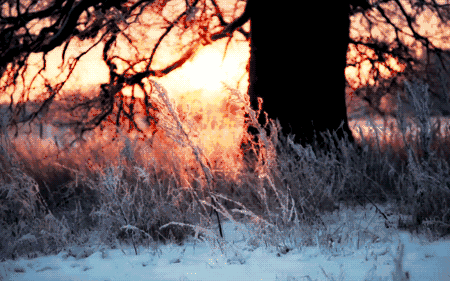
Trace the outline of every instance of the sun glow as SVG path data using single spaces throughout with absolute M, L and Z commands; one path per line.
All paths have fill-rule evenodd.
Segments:
M 184 71 L 186 82 L 190 88 L 197 89 L 202 89 L 208 91 L 214 91 L 221 87 L 221 81 L 229 81 L 232 75 L 236 70 L 235 60 L 227 59 L 222 60 L 224 52 L 223 48 L 211 47 L 205 47 L 200 50 L 192 61 L 188 61 L 184 67 Z M 228 54 L 229 58 L 230 54 Z
M 195 56 L 179 69 L 160 79 L 155 79 L 166 88 L 180 117 L 190 132 L 190 136 L 195 144 L 199 146 L 210 160 L 219 159 L 228 163 L 229 167 L 233 169 L 238 168 L 240 164 L 237 160 L 241 158 L 239 147 L 244 131 L 244 118 L 243 106 L 244 96 L 247 92 L 248 82 L 248 74 L 245 67 L 249 57 L 249 46 L 247 42 L 241 43 L 232 42 L 228 47 L 225 58 L 224 55 L 226 40 L 222 40 L 214 44 L 199 49 Z M 240 92 L 240 96 L 236 94 L 232 95 L 225 85 Z

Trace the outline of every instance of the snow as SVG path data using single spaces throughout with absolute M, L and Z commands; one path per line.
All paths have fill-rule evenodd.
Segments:
M 264 242 L 257 242 L 254 237 L 263 238 L 260 229 L 250 222 L 242 223 L 223 221 L 225 241 L 202 236 L 198 240 L 190 239 L 181 246 L 174 244 L 144 247 L 140 247 L 137 256 L 133 247 L 122 245 L 115 249 L 99 246 L 72 247 L 56 255 L 27 259 L 7 260 L 0 263 L 0 280 L 102 280 L 185 280 L 311 280 L 393 280 L 393 273 L 398 265 L 394 260 L 398 257 L 399 245 L 404 244 L 403 271 L 407 272 L 411 280 L 450 280 L 450 242 L 441 238 L 429 243 L 424 235 L 400 231 L 393 227 L 387 228 L 386 222 L 375 209 L 368 208 L 337 210 L 321 217 L 327 226 L 315 237 L 317 243 L 309 246 L 299 243 L 301 237 L 291 235 L 283 241 L 290 250 L 286 251 L 284 247 L 265 246 Z M 389 224 L 398 220 L 398 216 L 391 214 L 384 208 L 384 213 L 389 214 Z M 329 242 L 330 246 L 319 241 L 329 241 L 323 237 L 332 237 L 334 242 Z M 274 234 L 268 234 L 273 239 Z

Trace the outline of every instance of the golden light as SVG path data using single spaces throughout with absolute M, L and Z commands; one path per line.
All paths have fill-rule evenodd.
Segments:
M 229 95 L 224 89 L 224 83 L 233 88 L 237 88 L 242 92 L 246 92 L 248 85 L 248 77 L 245 69 L 249 56 L 249 46 L 247 42 L 232 42 L 228 48 L 224 58 L 226 40 L 222 40 L 212 45 L 209 45 L 200 49 L 193 58 L 185 63 L 182 68 L 175 70 L 165 77 L 158 79 L 167 89 L 173 97 L 186 96 L 195 96 L 205 107 L 209 104 L 217 104 L 221 99 L 225 98 Z M 198 94 L 188 93 L 193 91 Z
M 191 137 L 194 143 L 199 146 L 211 161 L 220 160 L 226 162 L 228 167 L 233 170 L 239 170 L 241 155 L 239 146 L 244 132 L 243 100 L 248 88 L 248 74 L 246 70 L 246 65 L 249 58 L 249 44 L 245 42 L 231 42 L 224 58 L 226 40 L 221 40 L 217 43 L 202 48 L 182 67 L 159 79 L 155 79 L 166 88 L 180 116 L 185 117 L 186 127 L 191 126 Z M 241 95 L 240 97 L 231 95 L 230 91 L 226 89 L 225 84 L 232 89 L 238 89 Z
M 215 48 L 207 47 L 201 49 L 196 55 L 195 59 L 186 63 L 183 67 L 184 73 L 185 85 L 189 88 L 206 90 L 211 92 L 217 90 L 218 86 L 220 87 L 220 81 L 227 81 L 227 73 L 232 69 L 226 69 L 223 62 L 221 62 L 221 55 L 219 50 Z

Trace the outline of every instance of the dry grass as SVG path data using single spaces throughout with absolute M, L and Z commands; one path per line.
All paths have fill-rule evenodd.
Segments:
M 421 133 L 415 137 L 406 135 L 405 129 L 386 143 L 376 135 L 362 136 L 359 148 L 345 141 L 334 144 L 329 136 L 331 149 L 325 153 L 293 143 L 290 137 L 277 136 L 278 127 L 274 122 L 270 124 L 272 134 L 267 137 L 256 121 L 256 113 L 249 108 L 250 124 L 260 129 L 261 136 L 257 144 L 249 140 L 249 153 L 235 160 L 245 164 L 237 168 L 219 159 L 208 159 L 194 143 L 168 100 L 162 87 L 158 87 L 160 102 L 166 106 L 164 130 L 157 133 L 151 141 L 138 140 L 119 133 L 112 142 L 111 135 L 101 136 L 100 131 L 76 147 L 62 148 L 63 140 L 51 142 L 35 138 L 20 141 L 8 138 L 3 132 L 0 159 L 0 186 L 1 238 L 1 258 L 45 254 L 58 251 L 70 244 L 101 243 L 116 248 L 124 243 L 133 245 L 138 255 L 140 245 L 155 247 L 157 241 L 165 243 L 181 243 L 191 236 L 218 244 L 225 253 L 229 247 L 220 238 L 217 229 L 211 228 L 217 219 L 211 215 L 213 209 L 224 219 L 240 222 L 253 222 L 257 227 L 256 235 L 248 240 L 249 245 L 256 247 L 264 245 L 276 248 L 280 254 L 305 245 L 316 245 L 324 250 L 337 252 L 362 232 L 362 226 L 356 224 L 351 228 L 327 232 L 323 226 L 325 212 L 339 211 L 344 206 L 371 205 L 376 207 L 387 202 L 395 202 L 399 207 L 396 211 L 413 218 L 396 222 L 401 227 L 416 231 L 432 231 L 437 237 L 450 234 L 450 193 L 447 144 L 449 139 L 439 133 L 439 124 L 429 124 L 430 117 L 427 111 L 426 89 L 419 84 L 409 84 L 409 93 L 414 96 Z M 386 217 L 386 225 L 393 223 Z

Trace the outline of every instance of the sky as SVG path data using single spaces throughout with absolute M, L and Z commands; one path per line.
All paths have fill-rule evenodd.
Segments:
M 245 70 L 246 64 L 249 58 L 249 45 L 239 33 L 235 32 L 234 37 L 222 63 L 224 45 L 227 39 L 223 39 L 209 46 L 199 49 L 195 57 L 187 62 L 185 66 L 162 78 L 156 80 L 161 81 L 172 97 L 178 99 L 189 92 L 196 92 L 200 100 L 206 104 L 217 103 L 226 93 L 222 88 L 222 81 L 244 93 L 248 90 L 248 75 Z M 81 59 L 71 77 L 63 89 L 80 90 L 84 92 L 98 91 L 98 84 L 109 82 L 107 65 L 101 60 L 103 44 L 99 44 Z M 133 25 L 130 29 L 131 33 L 136 39 L 135 43 L 141 51 L 141 56 L 148 57 L 156 41 L 165 30 L 156 28 L 161 26 L 161 18 L 152 14 L 148 14 L 142 17 L 142 26 Z M 179 58 L 180 54 L 174 46 L 183 45 L 188 41 L 188 35 L 179 40 L 174 34 L 164 41 L 156 53 L 155 61 L 151 64 L 153 69 L 163 68 Z M 393 40 L 394 31 L 386 25 L 376 26 L 369 35 L 366 23 L 361 15 L 356 15 L 351 18 L 352 23 L 350 33 L 351 38 L 371 36 L 389 41 Z M 439 46 L 446 47 L 445 42 L 449 32 L 439 26 L 436 16 L 426 12 L 418 18 L 421 23 L 419 31 L 430 35 L 430 40 Z M 42 74 L 55 83 L 64 79 L 65 75 L 60 75 L 60 70 L 62 46 L 47 54 L 47 70 Z M 362 63 L 362 81 L 357 78 L 357 69 L 347 66 L 346 75 L 350 87 L 355 89 L 361 85 L 374 82 L 366 77 L 371 65 L 366 61 Z M 221 0 L 217 3 L 225 13 L 225 18 L 229 21 L 240 14 L 245 6 L 245 2 L 237 2 L 239 9 L 234 13 L 235 0 Z M 184 1 L 168 1 L 167 7 L 163 12 L 163 16 L 171 20 L 184 9 Z M 75 39 L 69 46 L 66 57 L 74 56 L 89 47 L 92 42 L 80 42 Z M 32 74 L 38 71 L 38 65 L 42 63 L 42 54 L 31 54 L 28 75 L 26 75 L 27 82 L 31 81 Z M 31 97 L 42 92 L 44 80 L 38 77 L 29 91 Z M 135 55 L 133 49 L 125 44 L 120 44 L 116 47 L 121 56 L 128 52 L 131 57 Z M 402 71 L 403 67 L 397 64 L 391 57 L 388 61 L 395 71 Z M 350 47 L 348 56 L 349 60 L 357 54 L 354 48 Z M 381 72 L 386 78 L 393 75 L 381 67 Z M 9 101 L 6 95 L 1 95 L 1 101 Z M 375 18 L 376 13 L 370 12 L 370 16 Z M 16 85 L 19 93 L 22 85 Z M 130 89 L 125 89 L 123 93 L 130 93 Z M 143 41 L 142 37 L 142 33 L 147 37 Z M 249 30 L 248 22 L 244 29 Z M 391 13 L 399 14 L 398 10 Z M 402 0 L 402 4 L 409 1 Z

